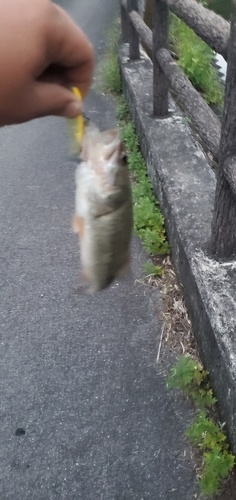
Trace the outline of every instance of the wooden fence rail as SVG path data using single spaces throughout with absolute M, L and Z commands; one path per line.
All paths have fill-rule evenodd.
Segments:
M 194 0 L 164 0 L 169 7 L 171 11 L 175 14 L 191 28 L 195 31 L 196 34 L 200 37 L 214 50 L 222 55 L 227 61 L 227 48 L 230 31 L 230 24 L 220 16 L 206 8 L 200 3 L 198 3 Z
M 214 12 L 204 7 L 202 4 L 198 3 L 194 0 L 163 0 L 172 12 L 188 25 L 200 37 L 214 50 L 223 56 L 227 61 L 227 49 L 230 32 L 230 23 Z M 125 9 L 127 9 L 128 0 L 122 0 L 122 4 Z
M 236 61 L 236 2 L 233 2 L 233 14 L 230 31 L 230 24 L 218 15 L 210 11 L 194 0 L 155 0 L 155 19 L 153 33 L 146 25 L 138 13 L 138 0 L 121 0 L 121 8 L 123 40 L 129 42 L 129 53 L 130 59 L 139 59 L 139 38 L 153 53 L 153 111 L 155 117 L 162 118 L 168 116 L 168 95 L 169 87 L 177 95 L 179 102 L 183 105 L 197 130 L 198 134 L 211 152 L 215 160 L 219 160 L 214 216 L 213 214 L 211 249 L 217 258 L 235 258 L 236 254 Z M 226 82 L 226 93 L 222 129 L 219 120 L 215 114 L 196 90 L 171 56 L 167 50 L 168 40 L 168 12 L 169 8 L 193 29 L 206 42 L 215 50 L 221 53 L 228 61 L 228 68 Z

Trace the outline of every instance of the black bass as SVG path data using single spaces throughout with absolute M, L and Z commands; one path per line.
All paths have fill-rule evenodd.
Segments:
M 101 132 L 93 125 L 85 126 L 85 132 L 82 143 L 81 161 L 76 170 L 76 204 L 73 224 L 75 232 L 79 233 L 81 253 L 82 277 L 87 283 L 91 285 L 89 291 L 92 293 L 106 288 L 117 278 L 121 277 L 129 270 L 130 258 L 130 246 L 133 223 L 132 200 L 131 187 L 124 146 L 120 138 L 119 128 Z

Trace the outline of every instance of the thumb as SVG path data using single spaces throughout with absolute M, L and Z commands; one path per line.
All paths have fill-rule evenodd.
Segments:
M 83 112 L 83 102 L 79 98 L 75 96 L 71 90 L 57 83 L 39 82 L 34 82 L 34 89 L 27 101 L 27 104 L 29 116 L 27 119 L 49 115 L 55 115 L 62 116 L 66 118 L 74 118 Z

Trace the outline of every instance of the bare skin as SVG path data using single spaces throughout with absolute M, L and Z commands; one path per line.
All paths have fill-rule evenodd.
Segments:
M 74 95 L 70 89 L 71 86 L 78 86 L 84 98 L 90 88 L 93 72 L 93 49 L 85 35 L 65 12 L 63 9 L 47 0 L 0 0 L 0 70 L 0 126 L 27 121 L 34 118 L 47 115 L 57 115 L 72 118 L 78 115 L 82 109 L 82 104 Z

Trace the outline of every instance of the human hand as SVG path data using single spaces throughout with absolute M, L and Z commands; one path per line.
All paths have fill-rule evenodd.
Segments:
M 77 116 L 82 110 L 82 104 L 68 87 L 75 86 L 79 88 L 83 97 L 87 94 L 91 83 L 93 71 L 93 49 L 85 35 L 65 12 L 63 9 L 47 0 L 0 0 L 0 126 L 9 124 L 22 122 L 45 115 L 57 115 L 72 118 Z

